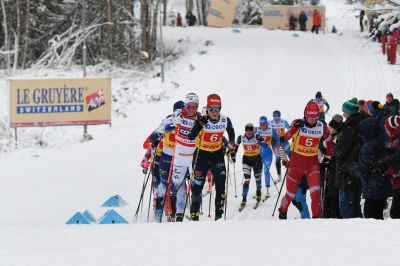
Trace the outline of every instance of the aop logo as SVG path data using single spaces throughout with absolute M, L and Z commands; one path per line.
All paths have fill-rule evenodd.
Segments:
M 105 99 L 103 91 L 100 90 L 96 92 L 87 96 L 86 97 L 86 102 L 88 106 L 88 110 L 89 112 L 94 110 L 105 104 Z

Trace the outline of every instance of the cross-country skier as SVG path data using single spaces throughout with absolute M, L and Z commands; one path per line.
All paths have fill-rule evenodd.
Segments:
M 156 190 L 160 181 L 159 170 L 159 162 L 161 155 L 163 147 L 163 145 L 162 138 L 160 141 L 160 136 L 158 132 L 153 130 L 152 134 L 148 137 L 143 145 L 144 148 L 146 148 L 146 152 L 140 164 L 142 168 L 143 173 L 147 173 L 151 164 L 150 160 L 153 156 L 154 163 L 152 169 L 150 169 L 152 176 L 153 182 L 153 186 Z
M 245 134 L 239 136 L 236 142 L 234 155 L 235 154 L 241 143 L 244 149 L 242 160 L 242 165 L 244 177 L 242 196 L 243 197 L 239 211 L 240 211 L 246 206 L 247 200 L 247 196 L 249 188 L 251 177 L 251 171 L 253 168 L 256 184 L 256 194 L 257 206 L 261 199 L 261 186 L 262 164 L 262 159 L 260 153 L 260 144 L 265 143 L 263 137 L 259 135 L 254 133 L 254 125 L 250 123 L 245 126 Z
M 200 117 L 195 123 L 188 137 L 193 140 L 198 136 L 198 141 L 197 148 L 194 154 L 193 161 L 194 167 L 194 177 L 192 183 L 192 202 L 190 208 L 190 213 L 192 221 L 198 221 L 201 199 L 201 194 L 205 181 L 208 170 L 211 170 L 214 180 L 215 188 L 216 192 L 215 197 L 215 220 L 221 219 L 223 213 L 225 194 L 226 166 L 225 166 L 223 144 L 223 135 L 226 130 L 229 137 L 229 146 L 232 147 L 234 145 L 235 135 L 232 124 L 229 118 L 220 113 L 222 104 L 220 96 L 216 94 L 210 94 L 207 99 L 207 114 Z
M 319 90 L 316 94 L 315 98 L 310 100 L 311 103 L 313 101 L 317 103 L 319 107 L 319 111 L 320 115 L 319 120 L 325 124 L 326 124 L 325 119 L 325 114 L 329 111 L 330 107 L 329 103 L 324 99 L 321 92 Z M 326 105 L 326 109 L 325 111 L 325 107 Z
M 199 104 L 199 99 L 197 95 L 193 93 L 190 93 L 185 96 L 185 106 L 175 120 L 176 128 L 176 144 L 173 162 L 172 177 L 172 183 L 177 191 L 176 214 L 176 221 L 181 222 L 183 221 L 185 205 L 186 205 L 185 178 L 189 170 L 192 166 L 193 155 L 196 148 L 195 145 L 195 140 L 187 138 L 188 136 L 196 120 L 197 120 L 202 116 L 197 112 Z
M 274 129 L 280 138 L 280 142 L 279 143 L 275 143 L 274 147 L 276 162 L 276 167 L 278 176 L 278 180 L 276 181 L 280 182 L 281 180 L 281 160 L 279 154 L 279 146 L 283 146 L 284 149 L 286 154 L 290 156 L 290 145 L 288 141 L 287 141 L 283 138 L 285 135 L 286 131 L 289 127 L 289 123 L 285 120 L 281 118 L 281 112 L 277 110 L 276 109 L 273 113 L 273 119 L 271 122 L 272 129 Z
M 288 207 L 294 198 L 302 177 L 305 175 L 308 181 L 310 194 L 312 202 L 311 206 L 313 218 L 319 218 L 321 213 L 320 202 L 320 164 L 318 160 L 318 149 L 321 138 L 327 139 L 330 137 L 330 133 L 326 125 L 319 121 L 319 107 L 314 101 L 306 105 L 303 119 L 297 119 L 293 121 L 288 131 L 285 135 L 285 140 L 289 140 L 295 135 L 295 142 L 293 145 L 293 152 L 290 158 L 290 162 L 284 161 L 288 168 L 287 174 L 286 193 L 282 199 L 280 208 L 279 209 L 279 219 L 286 219 Z
M 179 111 L 184 105 L 183 101 L 179 101 L 174 104 L 174 113 L 168 116 L 162 121 L 160 125 L 156 131 L 162 136 L 163 144 L 163 149 L 160 157 L 159 164 L 160 184 L 158 185 L 156 195 L 157 195 L 156 202 L 155 213 L 157 222 L 161 222 L 162 218 L 162 214 L 164 205 L 164 197 L 166 194 L 171 166 L 172 157 L 174 153 L 175 149 L 175 123 L 174 123 L 176 115 Z M 170 198 L 172 211 L 172 220 L 175 212 L 176 200 L 175 193 L 172 193 Z M 170 186 L 170 191 L 174 192 L 173 183 Z
M 264 138 L 264 142 L 260 145 L 261 149 L 260 153 L 262 158 L 266 190 L 266 197 L 270 197 L 270 176 L 271 178 L 270 169 L 273 157 L 273 153 L 272 146 L 279 146 L 280 142 L 279 136 L 270 124 L 270 121 L 268 121 L 267 117 L 263 116 L 259 120 L 259 127 L 256 127 L 255 133 Z

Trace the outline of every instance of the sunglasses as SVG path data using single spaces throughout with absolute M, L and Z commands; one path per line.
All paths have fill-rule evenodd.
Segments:
M 219 107 L 209 107 L 206 109 L 210 112 L 215 112 L 213 113 L 217 112 L 220 112 L 221 108 Z
M 320 119 L 318 118 L 313 118 L 307 117 L 306 120 L 310 123 L 315 123 Z

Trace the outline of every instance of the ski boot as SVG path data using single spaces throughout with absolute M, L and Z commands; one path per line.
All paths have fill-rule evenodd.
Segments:
M 163 206 L 162 205 L 163 198 L 161 197 L 157 197 L 156 202 L 155 210 L 155 214 L 156 222 L 157 222 L 161 223 L 162 219 Z
M 280 208 L 278 209 L 279 213 L 279 219 L 284 220 L 288 219 L 287 218 L 287 212 L 285 212 Z
M 182 214 L 184 213 L 177 213 L 176 216 L 175 221 L 178 222 L 183 222 L 184 215 Z
M 256 192 L 256 201 L 259 202 L 261 201 L 261 189 L 257 189 Z
M 245 198 L 244 195 L 242 201 L 240 205 L 239 212 L 241 212 L 246 206 L 246 202 L 247 204 L 246 200 L 246 196 Z
M 192 221 L 199 221 L 199 217 L 200 213 L 198 212 L 191 212 L 190 215 Z

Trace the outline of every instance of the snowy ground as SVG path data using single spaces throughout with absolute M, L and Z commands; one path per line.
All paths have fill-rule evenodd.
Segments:
M 231 180 L 227 222 L 210 223 L 204 214 L 200 223 L 166 224 L 145 224 L 145 214 L 138 223 L 132 223 L 143 179 L 138 166 L 143 154 L 142 145 L 145 138 L 172 108 L 172 104 L 189 92 L 198 93 L 204 105 L 207 94 L 216 92 L 222 96 L 224 114 L 230 116 L 238 134 L 242 133 L 246 122 L 256 123 L 261 114 L 270 117 L 274 109 L 280 109 L 284 117 L 290 121 L 301 115 L 305 104 L 320 89 L 332 107 L 331 114 L 339 112 L 344 101 L 354 96 L 362 98 L 383 100 L 388 90 L 398 95 L 399 67 L 387 65 L 378 45 L 369 42 L 359 33 L 357 19 L 353 16 L 343 16 L 343 6 L 334 1 L 327 1 L 328 25 L 336 25 L 344 35 L 299 33 L 297 38 L 292 32 L 270 31 L 260 28 L 246 28 L 235 34 L 231 29 L 187 28 L 164 28 L 168 46 L 182 52 L 181 58 L 168 64 L 165 83 L 149 74 L 119 69 L 110 70 L 94 68 L 89 69 L 89 75 L 113 75 L 113 124 L 111 128 L 107 126 L 88 127 L 95 140 L 80 144 L 82 129 L 78 127 L 33 129 L 20 130 L 21 140 L 19 148 L 2 139 L 0 143 L 0 237 L 0 265 L 136 265 L 140 263 L 147 265 L 180 265 L 184 264 L 199 265 L 270 263 L 274 265 L 313 265 L 319 263 L 330 265 L 393 265 L 399 234 L 397 222 L 392 220 L 380 221 L 353 220 L 349 221 L 322 220 L 304 221 L 297 219 L 278 221 L 270 216 L 278 193 L 272 187 L 272 197 L 255 211 L 250 208 L 237 212 L 240 200 L 233 197 L 234 184 Z M 67 226 L 63 224 L 77 211 L 89 210 L 98 218 L 107 210 L 99 207 L 106 199 L 119 193 L 130 205 L 116 210 L 132 224 L 105 226 L 101 225 Z M 5 82 L 0 86 L 0 132 L 7 132 L 7 92 Z M 79 76 L 80 72 L 76 69 L 71 72 L 54 71 L 22 72 L 18 76 L 62 75 Z M 290 208 L 289 218 L 298 218 L 297 210 Z M 37 138 L 47 143 L 46 147 L 36 146 Z M 241 180 L 240 162 L 236 171 L 239 184 Z M 203 209 L 208 210 L 208 202 Z M 274 167 L 271 173 L 276 176 Z

